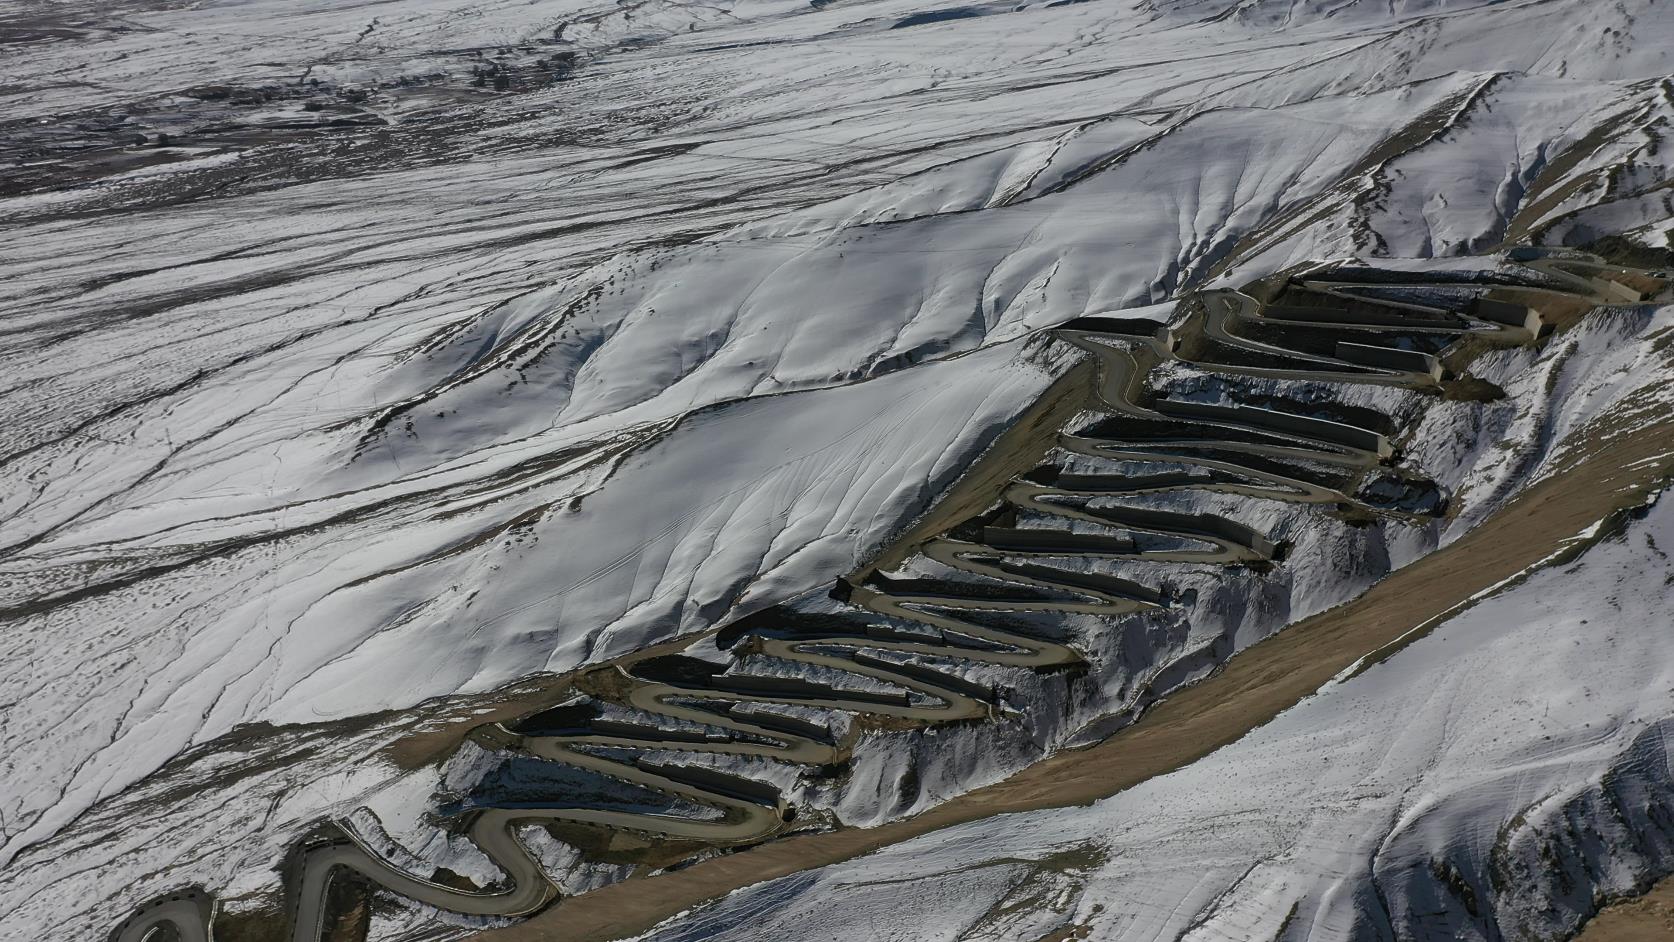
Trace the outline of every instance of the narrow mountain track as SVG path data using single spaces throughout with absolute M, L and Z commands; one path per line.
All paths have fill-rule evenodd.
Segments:
M 721 628 L 712 637 L 734 660 L 725 665 L 686 656 L 628 657 L 599 669 L 576 705 L 476 729 L 469 738 L 480 749 L 558 763 L 656 793 L 703 814 L 598 807 L 552 795 L 548 800 L 469 809 L 464 833 L 505 875 L 490 888 L 464 889 L 408 874 L 339 824 L 303 847 L 290 872 L 288 925 L 291 942 L 319 942 L 328 922 L 331 881 L 351 871 L 387 891 L 448 911 L 477 916 L 523 917 L 550 906 L 560 894 L 517 831 L 526 825 L 565 822 L 719 846 L 754 844 L 786 831 L 797 815 L 776 786 L 727 771 L 657 758 L 653 754 L 725 755 L 817 767 L 844 763 L 856 741 L 804 717 L 812 708 L 923 724 L 992 722 L 1004 709 L 1005 692 L 965 676 L 960 667 L 1038 671 L 1073 669 L 1084 661 L 1073 645 L 993 623 L 997 617 L 1073 614 L 1120 618 L 1168 608 L 1169 590 L 1108 574 L 1045 564 L 1046 560 L 1116 560 L 1180 566 L 1244 566 L 1260 571 L 1283 564 L 1284 547 L 1250 526 L 1221 516 L 1118 503 L 1136 496 L 1201 491 L 1411 520 L 1439 515 L 1444 507 L 1432 482 L 1400 474 L 1397 451 L 1388 434 L 1318 414 L 1317 404 L 1294 402 L 1295 410 L 1171 399 L 1149 388 L 1154 371 L 1169 362 L 1210 374 L 1332 385 L 1362 384 L 1434 391 L 1448 383 L 1441 354 L 1466 337 L 1513 345 L 1537 340 L 1539 311 L 1484 298 L 1496 285 L 1480 284 L 1457 306 L 1390 302 L 1361 289 L 1461 288 L 1461 282 L 1409 280 L 1374 285 L 1319 280 L 1317 270 L 1284 285 L 1276 304 L 1236 291 L 1207 293 L 1201 311 L 1174 330 L 1115 317 L 1082 317 L 1055 330 L 1056 337 L 1092 356 L 1098 369 L 1083 412 L 1046 444 L 1066 456 L 1007 481 L 986 509 L 911 548 L 923 566 L 962 578 L 900 578 L 869 570 L 838 580 L 829 600 L 842 616 L 801 619 L 771 610 Z M 1590 304 L 1634 303 L 1662 282 L 1658 278 L 1579 255 L 1513 258 Z M 196 887 L 148 904 L 111 932 L 110 942 L 208 942 L 215 916 L 214 898 Z M 812 676 L 853 678 L 841 685 L 749 671 L 758 659 L 810 668 Z M 1227 360 L 1183 356 L 1177 335 L 1195 331 Z M 1363 487 L 1372 474 L 1401 480 L 1395 491 Z M 631 719 L 604 716 L 606 706 L 630 711 Z

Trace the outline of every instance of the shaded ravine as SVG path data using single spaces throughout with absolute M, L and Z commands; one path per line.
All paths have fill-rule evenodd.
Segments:
M 1057 337 L 1093 356 L 1098 370 L 1086 407 L 1098 420 L 1044 444 L 1089 459 L 1194 467 L 1145 475 L 1077 473 L 1046 463 L 1006 484 L 993 506 L 912 548 L 924 558 L 981 581 L 893 579 L 869 568 L 838 581 L 831 598 L 855 617 L 801 619 L 768 611 L 718 629 L 715 643 L 735 656 L 760 655 L 883 684 L 890 692 L 851 690 L 795 678 L 726 673 L 722 666 L 681 656 L 629 657 L 600 669 L 612 681 L 587 694 L 673 723 L 580 720 L 543 728 L 542 715 L 479 727 L 470 736 L 478 747 L 562 763 L 707 808 L 711 817 L 578 806 L 554 795 L 549 805 L 473 808 L 464 832 L 506 876 L 491 889 L 462 889 L 407 874 L 335 822 L 294 857 L 287 915 L 292 942 L 317 942 L 330 918 L 326 903 L 333 879 L 350 871 L 389 891 L 448 911 L 481 916 L 527 916 L 552 904 L 560 894 L 515 830 L 525 824 L 572 822 L 723 846 L 759 842 L 783 831 L 795 814 L 775 787 L 727 772 L 605 755 L 591 750 L 673 751 L 760 757 L 808 767 L 844 762 L 854 742 L 813 722 L 749 708 L 758 705 L 815 707 L 927 724 L 994 719 L 1002 693 L 914 657 L 1041 671 L 1077 666 L 1083 659 L 1072 646 L 986 623 L 982 617 L 1006 613 L 1072 613 L 1117 617 L 1168 607 L 1168 592 L 1110 575 L 1046 566 L 1039 559 L 1121 559 L 1158 563 L 1243 565 L 1260 570 L 1281 563 L 1284 549 L 1250 527 L 1222 517 L 1137 507 L 1094 507 L 1091 501 L 1138 494 L 1201 490 L 1409 519 L 1439 514 L 1441 502 L 1362 493 L 1365 476 L 1391 462 L 1395 452 L 1387 435 L 1348 422 L 1268 408 L 1186 402 L 1148 395 L 1146 379 L 1157 365 L 1174 359 L 1207 372 L 1330 383 L 1367 383 L 1429 389 L 1445 381 L 1438 354 L 1465 336 L 1525 344 L 1538 333 L 1539 313 L 1525 307 L 1515 327 L 1506 309 L 1474 301 L 1435 316 L 1302 279 L 1286 287 L 1336 299 L 1300 325 L 1292 318 L 1264 318 L 1275 306 L 1239 292 L 1216 293 L 1176 331 L 1116 317 L 1084 317 L 1058 328 Z M 195 887 L 148 904 L 111 932 L 112 942 L 208 941 L 216 907 L 212 897 Z M 1593 304 L 1634 302 L 1654 280 L 1586 258 L 1536 262 Z M 1289 344 L 1299 329 L 1340 349 L 1342 332 L 1379 333 L 1397 346 L 1364 345 L 1348 359 Z M 1244 358 L 1230 363 L 1180 356 L 1176 333 L 1196 332 Z M 1081 531 L 1020 526 L 1019 512 L 1083 525 Z M 1428 334 L 1446 335 L 1426 361 L 1410 356 L 1410 340 Z M 1291 333 L 1275 338 L 1253 337 L 1273 324 Z M 1411 481 L 1417 494 L 1434 484 Z M 1414 279 L 1397 287 L 1430 287 Z

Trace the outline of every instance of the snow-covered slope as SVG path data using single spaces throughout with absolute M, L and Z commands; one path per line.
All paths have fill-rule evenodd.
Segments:
M 1659 0 L 1405 3 L 1167 0 L 940 7 L 910 0 L 605 4 L 223 0 L 215 3 L 23 4 L 0 24 L 5 173 L 0 229 L 0 663 L 0 918 L 6 927 L 111 925 L 138 896 L 186 881 L 266 887 L 290 839 L 318 818 L 435 787 L 436 778 L 369 759 L 412 729 L 393 714 L 591 663 L 810 593 L 879 551 L 1070 364 L 1038 332 L 1087 313 L 1170 302 L 1186 289 L 1350 254 L 1418 259 L 1488 253 L 1507 241 L 1589 244 L 1609 235 L 1667 247 L 1674 24 Z M 1658 379 L 1650 321 L 1591 327 L 1543 354 L 1494 353 L 1475 368 L 1515 394 L 1505 406 L 1434 409 L 1438 446 L 1414 459 L 1450 487 L 1473 482 L 1461 527 L 1500 505 L 1588 413 L 1558 364 L 1574 360 L 1583 389 Z M 1354 593 L 1384 568 L 1434 546 L 1429 537 L 1390 547 L 1347 579 L 1301 577 L 1279 616 L 1251 620 L 1244 643 Z M 1031 759 L 1028 749 L 945 771 L 947 795 Z M 212 772 L 240 748 L 252 751 L 235 796 Z M 898 814 L 849 795 L 833 799 L 858 823 Z M 1314 553 L 1366 547 L 1320 534 Z M 48 893 L 75 872 L 78 893 Z

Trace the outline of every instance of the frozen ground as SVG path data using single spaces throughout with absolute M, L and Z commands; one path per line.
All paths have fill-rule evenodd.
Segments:
M 911 1 L 703 4 L 224 2 L 18 5 L 0 17 L 4 179 L 0 237 L 0 661 L 0 924 L 8 935 L 109 925 L 137 898 L 188 880 L 241 889 L 266 885 L 287 841 L 322 814 L 346 814 L 388 787 L 421 803 L 426 790 L 380 758 L 402 711 L 605 657 L 808 592 L 882 546 L 1065 367 L 1032 333 L 1090 311 L 1158 303 L 1229 270 L 1246 278 L 1314 257 L 1457 256 L 1520 241 L 1583 244 L 1621 233 L 1651 247 L 1668 245 L 1674 19 L 1659 0 L 1369 3 L 1167 0 L 941 7 Z M 1463 519 L 1472 523 L 1527 481 L 1542 455 L 1627 385 L 1661 381 L 1649 317 L 1580 334 L 1551 381 L 1447 430 L 1425 467 L 1476 488 Z M 1298 614 L 1336 602 L 1353 584 L 1327 578 L 1293 593 Z M 1504 805 L 1470 805 L 1466 818 L 1498 824 Z M 173 757 L 207 743 L 184 768 L 146 780 Z M 207 771 L 247 760 L 233 787 Z M 1576 752 L 1602 771 L 1621 751 Z M 1294 900 L 1323 898 L 1293 873 Z

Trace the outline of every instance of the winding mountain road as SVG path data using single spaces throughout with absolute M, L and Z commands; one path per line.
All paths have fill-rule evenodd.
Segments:
M 1526 331 L 1460 311 L 1405 304 L 1415 323 L 1403 327 L 1399 305 L 1378 325 L 1348 313 L 1347 304 L 1382 303 L 1352 292 L 1361 285 L 1313 279 L 1299 286 L 1344 302 L 1337 321 L 1329 306 L 1305 320 L 1266 317 L 1263 304 L 1240 291 L 1210 293 L 1198 328 L 1210 342 L 1273 365 L 1182 359 L 1171 331 L 1093 317 L 1070 322 L 1056 336 L 1096 359 L 1097 378 L 1086 408 L 1106 420 L 1080 432 L 1063 429 L 1044 446 L 1086 459 L 1181 466 L 1153 474 L 1073 474 L 1051 464 L 1004 484 L 989 512 L 917 545 L 921 558 L 972 578 L 971 582 L 847 578 L 832 594 L 846 608 L 884 620 L 754 627 L 734 637 L 733 654 L 764 657 L 855 677 L 867 690 L 715 669 L 672 676 L 652 659 L 627 658 L 606 669 L 616 703 L 672 725 L 623 723 L 539 733 L 521 732 L 518 722 L 483 725 L 470 736 L 481 748 L 563 763 L 706 809 L 705 816 L 567 804 L 560 794 L 543 806 L 475 809 L 464 833 L 504 874 L 492 888 L 463 889 L 408 874 L 340 825 L 300 854 L 288 917 L 291 942 L 318 942 L 329 920 L 328 890 L 339 874 L 355 872 L 385 890 L 447 911 L 478 916 L 525 916 L 551 905 L 560 894 L 517 831 L 530 824 L 569 822 L 722 846 L 760 842 L 783 830 L 794 815 L 776 788 L 716 769 L 617 757 L 628 750 L 762 758 L 802 766 L 840 764 L 853 744 L 808 721 L 747 708 L 789 705 L 888 717 L 924 724 L 986 721 L 996 716 L 996 693 L 955 673 L 949 662 L 1046 671 L 1082 661 L 1072 646 L 986 624 L 981 614 L 1065 612 L 1117 618 L 1167 607 L 1165 592 L 1117 576 L 1042 565 L 1042 559 L 1103 559 L 1186 565 L 1273 565 L 1281 550 L 1264 534 L 1228 518 L 1143 507 L 1093 505 L 1135 495 L 1197 490 L 1302 504 L 1335 504 L 1400 518 L 1423 513 L 1369 503 L 1357 495 L 1360 480 L 1395 457 L 1389 438 L 1378 432 L 1299 411 L 1177 401 L 1151 395 L 1146 381 L 1166 361 L 1211 373 L 1323 384 L 1379 384 L 1428 390 L 1444 381 L 1439 366 L 1420 371 L 1380 367 L 1310 353 L 1244 334 L 1248 330 L 1349 331 L 1395 337 L 1441 333 L 1511 343 L 1534 340 Z M 110 942 L 210 942 L 216 904 L 209 894 L 192 888 L 148 904 L 111 932 Z M 1628 303 L 1648 275 L 1578 256 L 1519 259 L 1593 304 Z M 1022 525 L 1045 520 L 1064 521 L 1061 528 Z M 1332 481 L 1305 471 L 1326 468 Z

